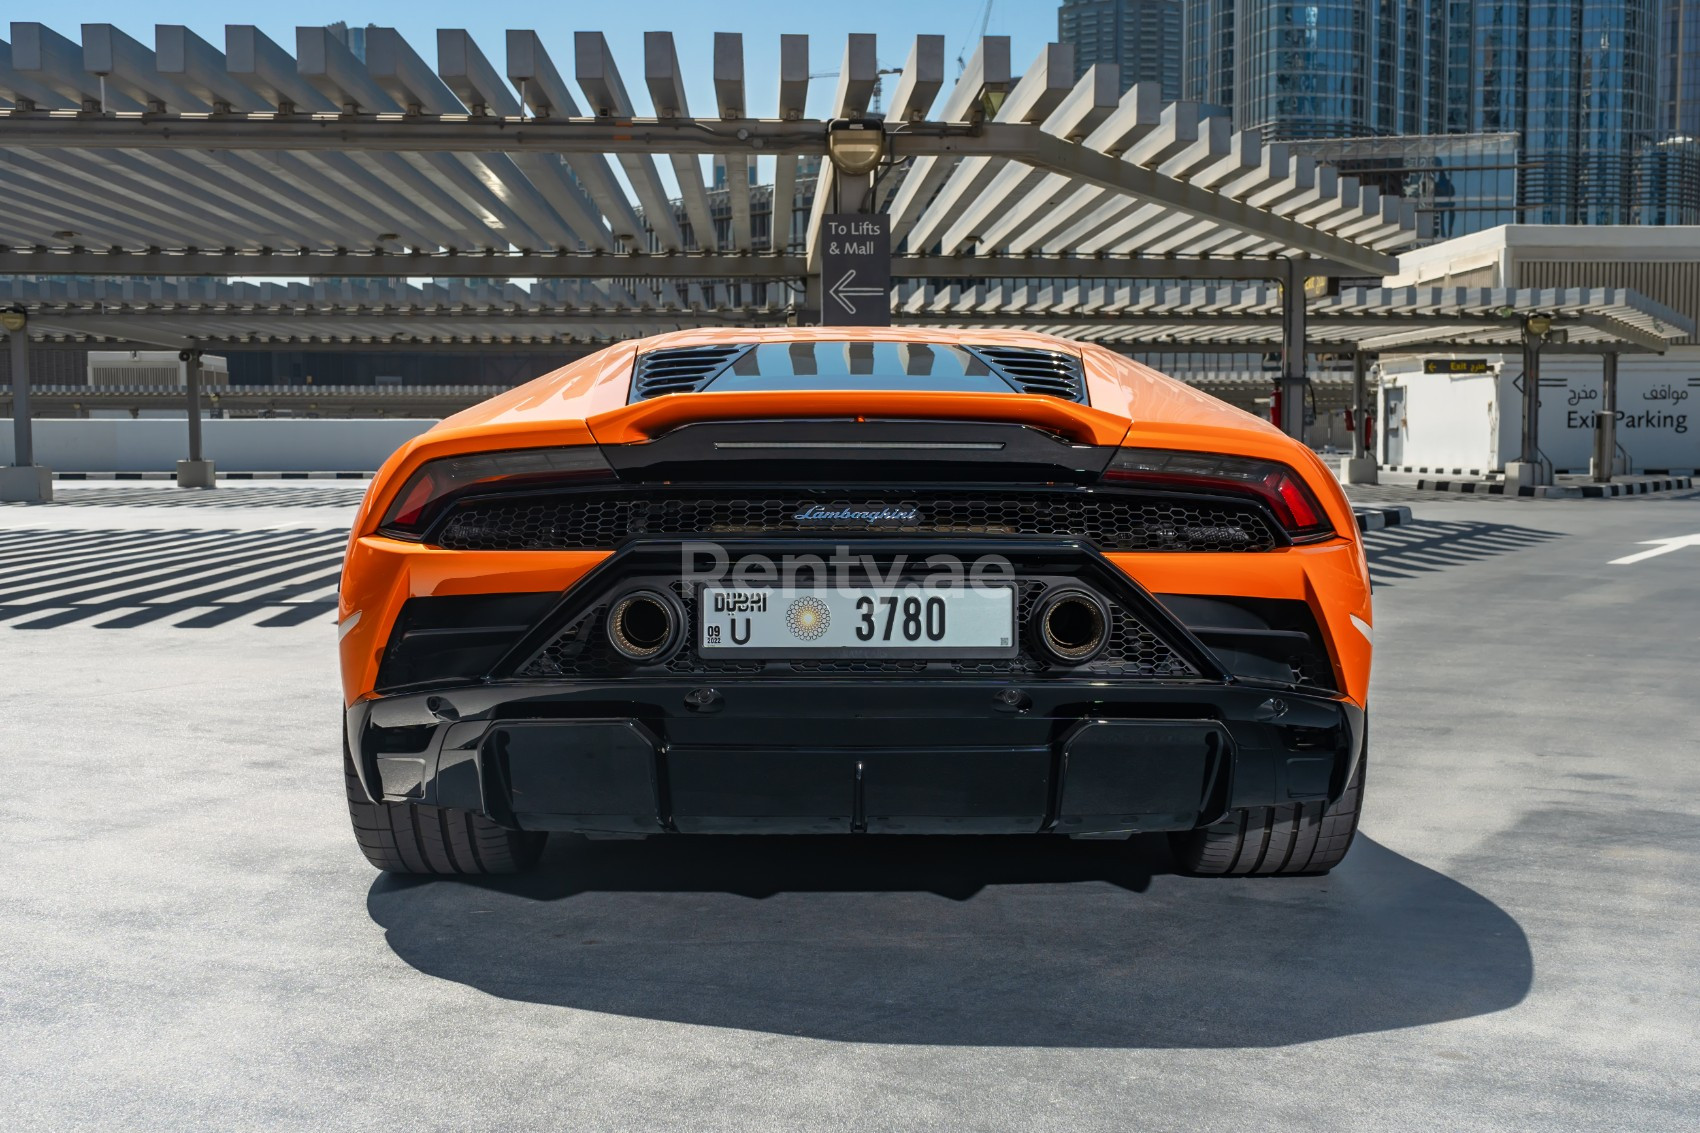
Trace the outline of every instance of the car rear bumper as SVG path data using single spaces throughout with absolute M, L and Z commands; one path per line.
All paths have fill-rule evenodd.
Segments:
M 373 799 L 464 808 L 520 829 L 623 832 L 828 833 L 1083 833 L 1188 829 L 1214 821 L 1229 808 L 1333 800 L 1343 791 L 1363 728 L 1362 711 L 1349 701 L 1229 681 L 791 680 L 723 680 L 707 684 L 701 678 L 657 681 L 487 682 L 358 701 L 347 710 L 348 742 L 362 782 Z

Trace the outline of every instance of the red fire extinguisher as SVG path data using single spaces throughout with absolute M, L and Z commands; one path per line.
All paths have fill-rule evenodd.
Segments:
M 1282 424 L 1282 388 L 1278 386 L 1272 390 L 1270 408 L 1270 420 L 1278 429 Z

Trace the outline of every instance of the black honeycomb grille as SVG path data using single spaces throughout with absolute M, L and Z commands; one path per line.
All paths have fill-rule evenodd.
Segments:
M 805 493 L 711 494 L 700 492 L 670 493 L 634 490 L 472 500 L 453 511 L 433 541 L 444 548 L 462 550 L 565 550 L 613 548 L 632 538 L 787 535 L 853 532 L 879 534 L 992 536 L 1015 535 L 1081 538 L 1104 551 L 1267 551 L 1280 544 L 1272 524 L 1253 506 L 1226 501 L 1190 500 L 1107 493 L 1051 492 L 836 498 Z M 814 504 L 822 509 L 914 508 L 918 514 L 914 522 L 799 521 L 796 514 Z
M 513 674 L 521 679 L 606 679 L 630 675 L 719 676 L 764 674 L 782 676 L 1038 676 L 1042 675 L 1117 676 L 1156 679 L 1198 676 L 1198 670 L 1156 636 L 1136 616 L 1112 599 L 1106 602 L 1110 615 L 1110 637 L 1103 652 L 1089 664 L 1073 667 L 1054 665 L 1037 655 L 1024 637 L 1019 654 L 1013 658 L 964 661 L 888 658 L 745 660 L 700 657 L 694 647 L 697 622 L 696 587 L 676 580 L 669 585 L 685 607 L 688 629 L 686 646 L 664 665 L 636 668 L 610 648 L 604 627 L 609 605 L 600 603 L 574 620 Z M 1034 606 L 1049 586 L 1045 581 L 1023 580 L 1018 601 L 1018 624 L 1025 634 Z
M 987 346 L 974 346 L 973 350 L 987 360 L 1022 392 L 1053 396 L 1080 403 L 1087 401 L 1082 364 L 1078 357 L 1061 352 L 1023 348 Z

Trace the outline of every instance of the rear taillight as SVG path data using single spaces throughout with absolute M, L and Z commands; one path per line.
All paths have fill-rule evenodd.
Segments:
M 514 450 L 444 458 L 427 462 L 412 475 L 391 503 L 379 531 L 400 538 L 419 539 L 451 502 L 476 490 L 544 487 L 554 484 L 617 479 L 598 446 Z
M 1271 509 L 1280 525 L 1295 542 L 1313 541 L 1333 534 L 1333 528 L 1318 501 L 1296 472 L 1284 464 L 1247 458 L 1192 452 L 1139 449 L 1120 449 L 1102 475 L 1105 481 L 1132 483 L 1165 490 L 1222 492 L 1253 497 Z

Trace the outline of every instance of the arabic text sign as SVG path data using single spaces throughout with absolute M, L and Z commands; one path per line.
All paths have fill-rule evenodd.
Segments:
M 1424 374 L 1485 374 L 1489 372 L 1489 364 L 1486 358 L 1481 359 L 1424 359 Z
M 889 219 L 886 215 L 826 214 L 820 230 L 821 298 L 821 324 L 845 326 L 890 326 L 890 248 Z
M 1660 381 L 1635 391 L 1620 390 L 1615 415 L 1618 429 L 1664 429 L 1680 435 L 1688 433 L 1689 419 L 1685 404 L 1692 392 L 1687 383 Z M 1567 386 L 1565 396 L 1567 403 L 1566 426 L 1570 428 L 1593 429 L 1596 423 L 1600 390 L 1591 386 Z

